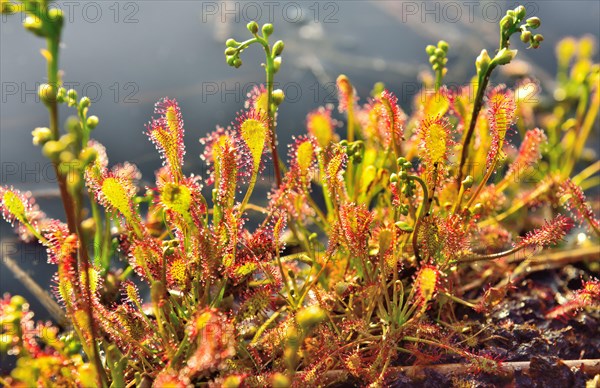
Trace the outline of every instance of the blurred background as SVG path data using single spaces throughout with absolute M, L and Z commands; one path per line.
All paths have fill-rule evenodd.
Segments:
M 335 79 L 341 72 L 349 76 L 364 103 L 375 82 L 381 81 L 398 96 L 404 109 L 410 111 L 410 101 L 420 88 L 419 73 L 429 69 L 425 46 L 444 38 L 450 45 L 447 81 L 455 85 L 468 82 L 475 73 L 474 59 L 484 47 L 492 53 L 498 46 L 498 22 L 505 12 L 519 4 L 513 1 L 153 1 L 65 1 L 56 3 L 65 13 L 61 67 L 66 88 L 72 87 L 92 100 L 91 113 L 100 117 L 100 124 L 92 135 L 106 146 L 111 165 L 128 160 L 137 163 L 148 183 L 161 163 L 158 154 L 143 133 L 157 99 L 166 96 L 179 100 L 185 121 L 187 150 L 185 171 L 202 174 L 201 147 L 198 140 L 219 125 L 228 126 L 243 105 L 246 95 L 255 85 L 264 81 L 264 70 L 259 66 L 264 57 L 263 51 L 254 45 L 241 55 L 244 63 L 240 69 L 229 68 L 223 55 L 225 39 L 232 37 L 241 42 L 250 36 L 245 26 L 251 20 L 275 25 L 273 40 L 284 39 L 283 65 L 276 77 L 276 86 L 286 92 L 286 100 L 280 107 L 278 130 L 280 153 L 287 154 L 286 147 L 293 135 L 304 134 L 305 115 L 312 109 L 336 101 Z M 52 217 L 63 217 L 53 193 L 56 183 L 51 166 L 31 142 L 31 129 L 49 124 L 46 109 L 37 100 L 36 87 L 45 80 L 45 63 L 39 52 L 46 42 L 23 30 L 21 15 L 0 16 L 0 78 L 2 89 L 0 112 L 0 184 L 34 191 L 42 208 Z M 528 16 L 540 16 L 545 40 L 539 50 L 527 50 L 515 34 L 512 47 L 519 49 L 517 71 L 525 71 L 541 81 L 542 91 L 551 92 L 556 65 L 554 46 L 564 36 L 600 35 L 600 1 L 524 1 Z M 50 288 L 54 268 L 46 263 L 45 250 L 16 243 L 9 225 L 0 222 L 1 256 L 10 255 L 46 289 Z M 46 312 L 4 266 L 0 266 L 0 293 L 24 294 L 39 317 L 47 317 Z M 506 74 L 496 72 L 492 84 L 506 81 Z M 267 178 L 262 184 L 264 194 L 272 182 Z M 75 112 L 63 109 L 60 120 Z

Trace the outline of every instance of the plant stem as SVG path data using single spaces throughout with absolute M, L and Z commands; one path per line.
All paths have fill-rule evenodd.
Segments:
M 421 261 L 418 244 L 418 233 L 422 220 L 426 215 L 429 209 L 428 209 L 430 202 L 428 194 L 427 186 L 424 181 L 420 178 L 412 175 L 407 178 L 417 181 L 421 186 L 423 190 L 423 202 L 421 206 L 421 210 L 417 219 L 413 232 L 412 241 L 413 249 L 417 262 Z
M 66 216 L 69 230 L 73 233 L 77 233 L 80 243 L 80 247 L 78 251 L 78 271 L 84 271 L 84 290 L 87 301 L 86 311 L 90 322 L 90 326 L 92 342 L 92 354 L 90 354 L 97 373 L 97 381 L 98 385 L 103 387 L 107 385 L 108 378 L 102 366 L 99 353 L 96 342 L 95 326 L 92 308 L 91 294 L 89 278 L 89 259 L 85 242 L 84 235 L 80 229 L 80 224 L 76 213 L 81 213 L 81 209 L 77 212 L 75 202 L 69 193 L 66 186 L 66 179 L 59 169 L 58 162 L 53 161 L 54 170 L 57 178 L 62 201 Z M 50 128 L 54 140 L 58 140 L 59 136 L 59 128 L 58 107 L 56 97 L 59 85 L 58 66 L 60 33 L 50 35 L 47 39 L 48 51 L 50 55 L 47 59 L 48 83 L 50 86 L 52 94 L 48 100 L 48 107 L 50 119 Z M 81 200 L 77 203 L 81 205 Z
M 586 116 L 577 134 L 577 139 L 575 145 L 572 150 L 572 154 L 563 172 L 563 177 L 568 177 L 571 173 L 576 163 L 579 159 L 584 148 L 587 139 L 594 125 L 599 110 L 600 100 L 600 93 L 596 91 L 593 97 Z
M 92 341 L 93 363 L 97 372 L 98 385 L 103 387 L 108 385 L 108 378 L 102 364 L 98 347 L 96 342 L 97 326 L 94 318 L 93 311 L 92 296 L 90 278 L 90 261 L 87 246 L 85 233 L 81 230 L 82 214 L 82 196 L 80 190 L 79 197 L 76 202 L 78 219 L 76 221 L 78 237 L 80 241 L 80 247 L 78 251 L 79 267 L 84 271 L 84 283 L 83 287 L 87 301 L 86 308 L 86 312 L 90 321 L 90 328 Z
M 475 200 L 482 190 L 483 188 L 486 184 L 494 171 L 498 160 L 498 156 L 497 154 L 490 167 L 487 171 L 486 174 L 483 179 L 478 186 L 475 191 L 472 195 L 467 203 L 466 208 L 468 208 L 472 206 Z M 459 201 L 459 205 L 460 207 L 460 203 Z
M 479 113 L 483 105 L 483 98 L 492 72 L 496 65 L 493 61 L 492 61 L 486 71 L 484 76 L 479 78 L 477 93 L 468 129 L 464 137 L 461 154 L 461 157 L 456 181 L 459 191 L 462 186 L 463 174 L 463 169 L 468 157 L 469 149 L 471 141 L 477 121 Z
M 510 255 L 519 251 L 526 246 L 517 246 L 509 250 L 487 255 L 478 255 L 465 257 L 458 260 L 459 263 L 467 263 L 492 260 L 504 257 Z
M 273 106 L 273 91 L 274 75 L 275 71 L 274 66 L 274 59 L 271 54 L 271 49 L 266 41 L 263 45 L 266 55 L 266 67 L 265 65 L 266 76 L 268 104 L 269 127 L 271 139 L 270 138 L 271 151 L 273 159 L 275 179 L 276 178 L 277 187 L 280 187 L 282 183 L 282 178 L 280 168 L 280 162 L 278 154 L 277 145 L 276 126 L 275 115 L 277 108 Z

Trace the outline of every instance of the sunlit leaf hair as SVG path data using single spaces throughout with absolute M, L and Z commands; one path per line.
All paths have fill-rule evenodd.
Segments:
M 35 202 L 30 192 L 23 193 L 20 191 L 11 187 L 10 188 L 2 186 L 0 189 L 0 208 L 3 218 L 9 223 L 14 226 L 15 221 L 22 223 L 30 223 L 34 216 L 33 212 L 36 212 Z
M 314 110 L 307 115 L 307 131 L 316 139 L 318 144 L 322 149 L 326 149 L 330 142 L 334 141 L 338 138 L 335 132 L 335 128 L 337 125 L 337 121 L 331 118 L 332 109 L 329 105 L 328 107 L 321 107 Z
M 570 179 L 566 179 L 560 188 L 559 195 L 561 195 L 562 199 L 568 208 L 580 224 L 587 222 L 591 229 L 600 236 L 600 222 L 594 213 L 589 203 L 586 202 L 586 197 L 582 189 L 571 180 Z
M 268 92 L 265 86 L 262 84 L 258 86 L 254 86 L 252 90 L 247 94 L 247 98 L 245 102 L 244 107 L 248 110 L 254 110 L 263 114 L 268 114 Z
M 545 222 L 543 226 L 528 233 L 517 244 L 517 246 L 524 247 L 538 246 L 539 247 L 545 247 L 558 244 L 574 226 L 574 223 L 572 219 L 563 215 L 558 215 L 553 220 Z
M 487 169 L 492 168 L 495 161 L 499 158 L 504 158 L 503 148 L 507 132 L 511 127 L 514 122 L 515 103 L 514 98 L 514 93 L 501 85 L 493 90 L 490 94 L 488 100 L 488 113 L 490 124 L 490 128 L 492 136 L 492 143 L 489 150 L 487 160 Z
M 384 90 L 380 95 L 376 101 L 380 103 L 378 106 L 381 110 L 381 116 L 383 119 L 384 130 L 382 132 L 386 134 L 386 138 L 389 139 L 389 144 L 398 157 L 401 155 L 401 144 L 403 140 L 403 126 L 407 117 L 398 104 L 398 99 L 393 93 L 388 90 Z
M 527 131 L 520 147 L 519 152 L 515 160 L 510 165 L 501 183 L 498 184 L 498 189 L 501 190 L 506 186 L 517 181 L 521 178 L 520 175 L 525 169 L 533 167 L 538 163 L 542 156 L 542 147 L 547 143 L 547 138 L 543 130 L 537 128 Z
M 252 109 L 244 112 L 238 116 L 236 129 L 240 140 L 240 144 L 247 152 L 251 159 L 251 174 L 256 174 L 260 169 L 262 162 L 262 156 L 267 148 L 267 142 L 269 138 L 269 131 L 268 116 L 260 111 Z
M 440 166 L 445 164 L 454 144 L 452 136 L 452 127 L 447 118 L 440 116 L 430 116 L 421 121 L 418 130 L 418 137 L 420 141 L 419 146 L 419 154 L 428 166 L 436 165 Z
M 185 154 L 184 139 L 184 127 L 179 106 L 174 99 L 165 98 L 156 103 L 154 113 L 162 115 L 157 119 L 153 119 L 148 125 L 148 135 L 159 151 L 164 162 L 164 165 L 168 166 L 174 181 L 177 181 L 182 178 L 181 168 L 183 164 L 183 159 Z

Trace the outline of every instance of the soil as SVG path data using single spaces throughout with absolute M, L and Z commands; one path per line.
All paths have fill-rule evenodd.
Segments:
M 501 302 L 485 315 L 474 313 L 472 309 L 464 308 L 457 309 L 457 316 L 465 316 L 474 323 L 476 332 L 481 330 L 478 346 L 473 350 L 482 351 L 503 362 L 530 361 L 529 370 L 517 371 L 509 377 L 481 372 L 458 375 L 444 374 L 431 370 L 425 372 L 425 378 L 417 380 L 401 375 L 390 386 L 395 387 L 561 387 L 585 387 L 587 381 L 595 377 L 586 375 L 582 370 L 565 365 L 562 360 L 600 359 L 600 313 L 599 309 L 585 311 L 555 319 L 546 319 L 545 314 L 553 308 L 560 305 L 559 301 L 572 291 L 581 288 L 582 280 L 593 276 L 598 277 L 598 273 L 591 273 L 582 265 L 568 265 L 558 270 L 549 270 L 534 273 L 515 285 Z M 460 358 L 453 356 L 444 356 L 435 363 L 461 362 Z

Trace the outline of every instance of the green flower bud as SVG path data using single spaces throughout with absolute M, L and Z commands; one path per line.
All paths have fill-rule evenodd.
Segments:
M 239 68 L 242 64 L 242 60 L 238 57 L 236 57 L 233 62 L 233 66 L 236 68 Z
M 279 105 L 284 101 L 285 96 L 284 92 L 280 89 L 276 89 L 278 90 L 274 90 L 272 94 L 273 102 L 274 104 L 278 106 Z
M 541 24 L 541 20 L 537 17 L 532 17 L 526 20 L 527 27 L 528 26 L 533 29 L 537 29 Z
M 526 10 L 524 6 L 520 5 L 514 9 L 515 13 L 518 20 L 522 20 L 526 15 Z
M 46 143 L 48 141 L 52 139 L 52 133 L 50 129 L 45 127 L 37 127 L 39 128 L 35 128 L 32 132 L 33 140 L 33 144 L 36 145 L 42 145 Z
M 478 75 L 481 75 L 485 73 L 489 67 L 491 60 L 487 52 L 487 50 L 483 49 L 480 54 L 476 59 L 476 67 Z
M 427 54 L 427 55 L 431 56 L 434 55 L 436 48 L 436 47 L 432 45 L 427 45 L 429 46 L 426 46 L 425 50 Z
M 96 159 L 98 155 L 98 154 L 95 148 L 91 147 L 86 147 L 80 152 L 79 159 L 86 165 L 93 163 Z
M 406 180 L 408 176 L 407 172 L 403 170 L 399 172 L 399 178 L 402 180 Z
M 407 162 L 407 159 L 404 157 L 400 157 L 397 159 L 397 163 L 399 166 L 402 165 Z
M 252 34 L 256 34 L 258 32 L 259 28 L 259 27 L 257 23 L 258 22 L 252 21 L 247 24 L 247 28 Z
M 65 102 L 67 97 L 66 94 L 66 90 L 64 87 L 60 87 L 58 90 L 57 95 L 57 102 L 59 103 L 63 103 Z
M 226 57 L 226 61 L 229 66 L 234 66 L 234 62 L 236 58 L 234 55 L 231 55 Z
M 82 98 L 79 103 L 80 108 L 84 109 L 89 107 L 91 103 L 90 99 L 87 97 L 82 97 Z
M 52 160 L 58 160 L 58 158 L 61 152 L 65 149 L 65 145 L 62 142 L 58 141 L 51 140 L 49 141 L 48 141 L 43 145 L 42 150 L 43 155 Z
M 438 48 L 442 50 L 446 53 L 447 53 L 449 49 L 449 45 L 446 41 L 440 40 L 438 43 Z
M 392 183 L 396 183 L 398 180 L 398 175 L 396 173 L 392 173 L 389 178 L 389 181 Z
M 502 30 L 506 30 L 513 26 L 513 18 L 508 15 L 506 15 L 501 19 L 499 23 Z
M 226 41 L 226 47 L 231 48 L 236 48 L 241 44 L 234 39 L 231 38 Z
M 59 139 L 59 141 L 63 144 L 65 148 L 73 144 L 77 141 L 77 137 L 76 135 L 72 133 L 62 135 Z
M 56 99 L 56 88 L 52 85 L 44 83 L 39 86 L 38 91 L 38 95 L 40 98 L 43 103 L 48 104 L 55 101 Z
M 429 57 L 429 63 L 433 65 L 434 64 L 438 61 L 438 58 L 434 55 L 433 55 Z
M 434 55 L 438 58 L 443 58 L 445 55 L 445 53 L 442 49 L 438 48 L 434 51 Z
M 273 25 L 270 23 L 266 23 L 268 24 L 263 25 L 262 30 L 263 35 L 266 37 L 270 36 L 273 33 L 274 29 Z
M 99 122 L 99 118 L 97 116 L 93 115 L 89 117 L 88 116 L 86 123 L 88 128 L 92 130 L 97 126 Z
M 27 16 L 24 21 L 23 23 L 23 27 L 29 31 L 40 37 L 44 37 L 45 33 L 43 29 L 43 25 L 41 21 L 38 17 L 32 16 Z
M 274 55 L 279 56 L 283 52 L 284 46 L 284 42 L 280 40 L 274 43 L 273 49 Z
M 59 156 L 59 159 L 61 163 L 68 163 L 72 162 L 75 159 L 75 155 L 71 152 L 67 150 L 63 151 L 62 151 Z
M 514 59 L 517 54 L 518 50 L 510 50 L 506 48 L 504 48 L 498 52 L 494 59 L 495 63 L 499 65 L 504 65 L 510 63 L 511 60 Z
M 542 35 L 541 34 L 537 34 L 532 37 L 531 47 L 534 48 L 538 48 L 540 44 L 544 39 Z
M 474 178 L 473 177 L 469 175 L 462 181 L 462 184 L 465 189 L 467 189 L 471 188 L 474 182 Z
M 76 100 L 78 98 L 78 94 L 76 90 L 72 89 L 69 89 L 66 93 L 68 98 L 74 100 Z
M 309 330 L 321 322 L 327 319 L 326 311 L 317 305 L 312 305 L 314 306 L 307 307 L 300 310 L 296 313 L 296 320 L 299 326 L 305 330 Z
M 227 56 L 231 56 L 236 54 L 237 50 L 236 48 L 231 47 L 227 47 L 224 52 L 225 55 Z
M 51 8 L 53 9 L 49 9 L 47 14 L 49 19 L 51 19 L 55 24 L 56 25 L 62 27 L 64 23 L 64 16 L 63 11 L 57 8 Z
M 282 59 L 281 57 L 278 57 L 274 59 L 274 69 L 275 73 L 277 73 L 281 67 Z
M 532 33 L 529 31 L 523 31 L 521 34 L 520 38 L 522 42 L 526 43 L 530 42 L 530 41 L 532 37 Z

